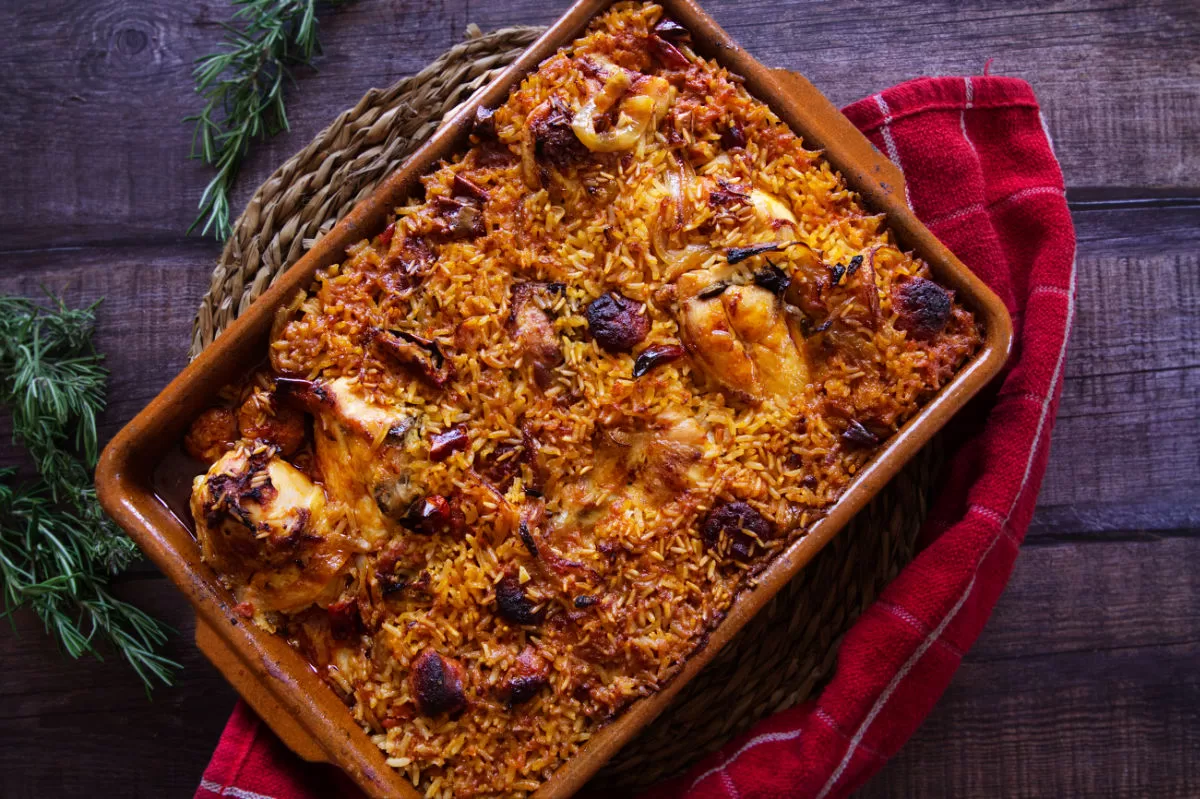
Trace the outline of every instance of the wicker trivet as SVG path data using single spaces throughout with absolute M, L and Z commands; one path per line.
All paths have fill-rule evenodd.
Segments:
M 925 449 L 680 693 L 668 710 L 619 753 L 594 781 L 622 794 L 676 773 L 763 717 L 811 697 L 832 673 L 842 636 L 887 583 L 911 560 L 915 538 L 942 460 L 936 442 Z M 254 193 L 223 251 L 195 320 L 190 356 L 194 357 L 322 234 L 424 141 L 450 112 L 511 61 L 543 30 L 535 27 L 506 28 L 484 35 L 471 25 L 467 41 L 448 50 L 424 70 L 383 90 L 372 90 L 281 167 Z

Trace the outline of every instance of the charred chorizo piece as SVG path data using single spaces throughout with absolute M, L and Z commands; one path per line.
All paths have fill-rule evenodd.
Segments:
M 896 328 L 909 332 L 914 338 L 927 339 L 934 337 L 944 329 L 950 317 L 952 308 L 952 294 L 933 281 L 920 277 L 915 277 L 892 288 L 893 306 L 898 315 Z
M 413 662 L 409 680 L 409 687 L 421 713 L 427 716 L 459 713 L 467 707 L 467 701 L 464 690 L 464 679 L 463 668 L 457 661 L 443 656 L 431 649 L 424 649 Z
M 274 395 L 255 390 L 240 407 L 238 413 L 238 424 L 242 437 L 253 440 L 260 440 L 278 447 L 283 456 L 290 457 L 303 445 L 306 435 L 306 423 L 304 413 L 282 402 Z
M 518 656 L 513 665 L 506 674 L 501 689 L 501 698 L 510 707 L 527 702 L 548 685 L 549 668 L 546 662 L 533 646 L 527 645 Z
M 539 162 L 553 166 L 559 169 L 564 169 L 587 158 L 589 154 L 588 150 L 579 140 L 572 129 L 570 110 L 556 97 L 552 97 L 549 101 L 531 112 L 528 123 L 534 144 L 534 156 Z
M 545 614 L 544 608 L 537 607 L 537 603 L 530 599 L 517 574 L 509 572 L 495 586 L 497 612 L 501 617 L 516 625 L 532 625 L 539 624 L 544 620 Z
M 651 327 L 651 323 L 643 304 L 627 297 L 616 291 L 611 291 L 590 302 L 585 313 L 591 334 L 601 348 L 611 353 L 629 352 L 646 337 Z
M 230 408 L 214 407 L 206 410 L 193 422 L 184 439 L 183 446 L 188 455 L 209 465 L 215 463 L 220 457 L 233 448 L 239 437 L 237 417 Z

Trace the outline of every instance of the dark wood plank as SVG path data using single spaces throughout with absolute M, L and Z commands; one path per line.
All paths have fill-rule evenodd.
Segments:
M 166 653 L 184 665 L 177 686 L 157 689 L 149 699 L 138 679 L 118 657 L 109 652 L 102 663 L 90 658 L 73 662 L 61 654 L 29 613 L 15 616 L 16 632 L 6 628 L 0 635 L 0 783 L 0 797 L 92 796 L 97 797 L 191 797 L 236 698 L 232 689 L 192 644 L 194 620 L 185 600 L 165 579 L 155 578 L 121 582 L 117 593 L 177 627 Z
M 1131 530 L 1185 530 L 1200 527 L 1200 497 L 1194 489 L 1200 466 L 1200 434 L 1194 409 L 1200 393 L 1200 342 L 1193 331 L 1200 312 L 1200 208 L 1141 209 L 1121 211 L 1093 210 L 1076 213 L 1078 284 L 1077 313 L 1065 371 L 1064 392 L 1052 441 L 1051 464 L 1042 488 L 1030 536 Z
M 1082 546 L 1063 545 L 1027 547 L 1019 557 L 1014 577 L 979 642 L 970 652 L 932 715 L 900 752 L 861 792 L 864 797 L 950 796 L 1133 796 L 1192 797 L 1200 790 L 1200 772 L 1195 755 L 1200 742 L 1200 616 L 1196 609 L 1200 594 L 1200 540 L 1172 539 L 1159 541 Z
M 941 3 L 913 5 L 896 1 L 829 5 L 801 0 L 786 2 L 715 0 L 704 3 L 744 46 L 768 64 L 802 70 L 837 103 L 847 103 L 897 82 L 924 74 L 979 74 L 990 57 L 994 72 L 1029 79 L 1039 93 L 1070 185 L 1077 189 L 1168 186 L 1193 195 L 1200 190 L 1200 156 L 1190 144 L 1200 137 L 1200 88 L 1184 54 L 1200 35 L 1200 7 L 1180 2 L 1102 4 L 1070 0 L 1054 3 Z M 0 154 L 13 167 L 0 174 L 0 195 L 6 198 L 0 234 L 6 248 L 125 240 L 171 240 L 189 225 L 208 171 L 186 159 L 191 132 L 180 120 L 197 109 L 188 73 L 194 58 L 214 48 L 227 7 L 222 3 L 125 4 L 119 0 L 52 1 L 0 7 L 0 26 L 21 31 L 0 54 L 0 90 L 7 100 Z M 567 4 L 523 0 L 496 4 L 442 1 L 419 3 L 356 3 L 325 15 L 326 52 L 318 74 L 303 69 L 291 108 L 292 132 L 257 149 L 245 174 L 239 201 L 278 164 L 372 86 L 385 85 L 420 68 L 460 36 L 469 20 L 489 29 L 515 23 L 548 24 Z

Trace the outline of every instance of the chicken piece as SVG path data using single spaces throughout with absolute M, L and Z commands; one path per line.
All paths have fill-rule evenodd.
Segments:
M 595 550 L 586 539 L 604 540 L 607 525 L 625 525 L 625 516 L 631 508 L 652 511 L 668 503 L 679 500 L 706 480 L 713 464 L 703 457 L 709 434 L 703 424 L 680 409 L 668 409 L 649 421 L 633 420 L 597 433 L 591 471 L 562 488 L 559 493 L 561 509 L 550 522 L 548 536 L 553 547 L 562 555 L 569 556 L 567 543 L 585 550 Z
M 243 443 L 219 459 L 205 475 L 198 476 L 194 482 L 191 503 L 202 559 L 220 573 L 243 576 L 248 586 L 245 599 L 261 610 L 296 611 L 313 603 L 323 594 L 347 562 L 350 550 L 343 535 L 333 533 L 325 491 L 293 466 L 278 457 L 275 448 Z
M 760 189 L 753 189 L 750 193 L 750 201 L 755 211 L 755 216 L 760 223 L 772 230 L 778 230 L 784 227 L 790 227 L 794 229 L 798 227 L 797 221 L 792 211 L 780 198 Z
M 285 400 L 293 401 L 318 418 L 335 419 L 343 426 L 376 442 L 389 438 L 396 440 L 402 439 L 414 427 L 415 417 L 367 398 L 365 391 L 348 378 L 338 378 L 331 381 L 314 381 L 278 378 L 276 393 Z
M 554 297 L 561 295 L 564 287 L 560 284 L 525 282 L 513 286 L 510 305 L 509 326 L 526 359 L 532 365 L 535 381 L 543 388 L 549 385 L 552 379 L 551 370 L 561 364 L 564 360 L 558 335 L 547 309 L 553 304 Z
M 395 523 L 384 512 L 390 509 L 401 515 L 420 492 L 409 485 L 405 472 L 407 447 L 415 430 L 416 418 L 405 409 L 386 404 L 359 385 L 344 377 L 329 381 L 277 380 L 277 389 L 282 396 L 296 402 L 313 414 L 316 461 L 330 495 L 348 502 L 354 530 L 369 541 L 377 541 L 387 535 Z
M 710 376 L 744 401 L 759 404 L 769 396 L 787 404 L 807 393 L 809 372 L 804 355 L 791 338 L 779 298 L 770 290 L 754 285 L 729 285 L 721 278 L 730 268 L 695 270 L 680 277 L 676 285 L 681 305 L 679 319 L 681 338 L 696 360 Z
M 782 305 L 771 291 L 757 286 L 747 285 L 732 287 L 721 296 L 721 302 L 728 316 L 730 326 L 743 343 L 750 361 L 754 364 L 758 380 L 765 391 L 786 403 L 801 397 L 806 393 L 809 377 L 807 363 L 791 337 L 782 309 Z
M 192 424 L 184 438 L 183 445 L 188 455 L 209 465 L 215 462 L 235 446 L 239 438 L 238 425 L 235 415 L 230 408 L 214 407 L 206 410 L 200 414 Z

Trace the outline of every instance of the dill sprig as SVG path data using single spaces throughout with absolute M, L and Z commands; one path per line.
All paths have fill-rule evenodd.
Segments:
M 96 418 L 105 406 L 106 369 L 92 343 L 95 306 L 70 310 L 58 299 L 46 308 L 24 297 L 0 296 L 0 406 L 10 414 L 15 441 L 24 446 L 37 472 L 37 480 L 18 484 L 16 469 L 0 469 L 0 579 L 3 585 L 4 617 L 25 606 L 31 609 L 74 659 L 88 653 L 101 658 L 93 643 L 99 638 L 107 639 L 135 670 L 149 689 L 156 680 L 168 685 L 177 664 L 160 654 L 168 629 L 136 607 L 113 596 L 108 580 L 139 556 L 136 547 L 104 513 L 97 500 L 92 475 L 98 456 Z
M 202 234 L 212 231 L 222 241 L 230 236 L 230 192 L 253 139 L 269 137 L 288 129 L 284 92 L 286 81 L 292 80 L 290 69 L 310 63 L 313 56 L 320 52 L 316 18 L 317 0 L 234 0 L 233 24 L 224 25 L 228 33 L 222 50 L 199 58 L 193 71 L 197 91 L 205 100 L 203 111 L 184 120 L 195 123 L 191 156 L 216 167 L 217 172 L 205 190 L 199 203 L 200 213 L 188 233 L 203 221 Z M 326 0 L 325 5 L 338 5 L 348 0 Z

